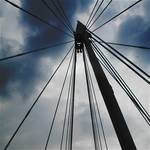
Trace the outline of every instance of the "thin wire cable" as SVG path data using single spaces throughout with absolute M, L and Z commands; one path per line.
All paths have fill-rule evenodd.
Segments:
M 51 28 L 55 28 L 54 29 L 64 33 L 65 34 L 73 38 L 73 36 L 72 35 L 57 27 L 52 24 L 51 24 L 48 22 L 39 17 L 40 16 L 35 15 L 28 11 L 23 8 L 22 8 L 19 6 L 13 3 L 8 0 L 3 0 L 6 2 L 17 8 L 22 11 L 31 16 L 35 18 L 41 22 L 51 27 Z
M 62 18 L 59 17 L 55 12 L 49 5 L 45 0 L 41 0 L 42 2 L 54 16 L 67 28 L 65 29 L 69 29 L 67 30 L 72 34 L 73 33 L 71 29 L 70 29 L 66 23 L 66 22 L 63 21 Z
M 96 52 L 101 59 L 101 61 L 102 59 L 104 63 L 111 72 L 117 82 L 119 82 L 119 84 L 124 90 L 127 94 L 133 103 L 139 111 L 143 117 L 144 114 L 144 119 L 146 119 L 147 123 L 150 124 L 150 116 L 146 110 L 135 95 L 134 94 L 132 91 L 125 82 L 113 66 L 110 62 L 98 47 L 98 46 L 95 45 L 97 44 L 92 44 L 94 47 L 96 51 Z
M 105 0 L 102 0 L 95 12 L 88 24 L 87 27 L 88 27 L 96 15 L 102 5 L 104 1 Z
M 129 60 L 127 58 L 117 51 L 117 54 L 118 54 L 131 64 L 137 69 L 139 70 L 137 71 L 133 68 L 122 59 L 120 57 L 113 52 L 100 42 L 94 38 L 93 39 L 108 51 L 123 63 L 127 66 L 140 77 L 146 82 L 149 84 L 150 84 L 150 81 L 149 81 L 142 75 L 138 72 L 139 71 L 149 78 L 149 75 L 146 73 L 132 62 Z M 107 46 L 109 47 L 113 50 L 116 51 L 116 49 L 115 49 L 111 46 L 110 45 L 103 41 L 102 42 L 107 44 L 105 45 L 109 45 Z
M 23 124 L 24 122 L 27 118 L 31 112 L 33 108 L 38 101 L 41 96 L 47 87 L 54 76 L 58 70 L 59 69 L 66 58 L 71 51 L 73 46 L 75 45 L 73 43 L 73 45 L 62 60 L 52 75 L 49 79 L 48 81 L 43 88 L 38 96 L 34 102 L 31 106 L 30 108 L 27 112 L 23 119 L 13 134 L 4 148 L 4 150 L 8 150 L 7 149 L 16 135 Z
M 67 111 L 69 111 L 69 105 L 70 101 L 69 103 L 70 97 L 71 85 L 72 81 L 71 83 L 72 79 L 71 81 L 72 77 L 72 71 L 71 69 L 70 81 L 69 82 L 69 86 L 67 98 L 66 106 L 65 110 L 65 114 L 63 124 L 62 136 L 61 139 L 60 150 L 62 150 L 63 143 L 64 137 L 65 128 L 67 119 Z
M 119 82 L 119 84 L 123 89 L 129 97 L 140 113 L 148 124 L 149 126 L 150 124 L 150 116 L 146 110 L 137 98 L 132 91 L 124 81 L 118 73 L 113 66 L 110 66 L 111 64 L 112 63 L 108 64 L 109 60 L 108 63 L 106 59 L 105 61 L 105 58 L 102 58 L 104 56 L 100 56 L 101 58 L 105 64 L 111 72 L 112 75 L 117 82 Z M 97 52 L 99 52 L 98 50 Z
M 102 132 L 104 139 L 106 150 L 108 150 L 108 146 L 106 138 L 104 129 L 102 120 L 100 110 L 99 112 L 98 102 L 95 91 L 94 86 L 92 79 L 92 78 L 88 64 L 87 62 L 87 67 L 89 74 L 89 78 L 91 82 L 92 90 L 93 88 L 93 93 L 95 100 L 96 106 L 98 113 L 99 118 L 102 131 Z M 86 61 L 87 61 L 87 60 L 86 59 Z
M 94 117 L 93 111 L 92 107 L 91 98 L 90 88 L 90 84 L 89 82 L 87 68 L 85 60 L 85 53 L 83 49 L 83 56 L 84 66 L 86 78 L 87 89 L 88 93 L 89 104 L 90 108 L 90 112 L 92 125 L 93 136 L 94 142 L 95 150 L 98 150 L 98 146 L 96 134 L 94 120 L 93 121 Z
M 54 123 L 55 123 L 55 120 L 59 106 L 62 95 L 66 81 L 68 74 L 71 62 L 73 55 L 73 53 L 72 53 L 68 66 L 65 77 L 63 83 L 60 93 L 59 97 L 55 110 L 53 117 L 52 122 L 50 126 L 49 132 L 46 142 L 45 148 L 43 149 L 47 150 L 47 149 L 51 135 Z
M 91 99 L 92 99 L 92 102 L 94 114 L 95 118 L 94 116 L 95 119 L 97 132 L 96 131 L 99 141 L 99 145 L 100 147 L 98 148 L 102 150 L 103 149 L 102 144 L 100 133 L 98 121 L 97 116 L 95 105 L 94 100 L 96 97 L 94 89 L 92 83 L 93 85 L 92 80 L 90 74 L 90 72 L 87 60 L 86 55 L 85 58 L 86 64 L 87 66 L 88 78 L 90 85 L 90 89 L 91 95 L 93 95 Z
M 88 19 L 86 25 L 87 26 L 94 12 L 99 1 L 100 0 L 97 0 L 93 8 L 91 13 L 90 14 Z
M 68 24 L 74 33 L 74 30 L 70 21 L 70 20 L 65 12 L 65 11 L 62 5 L 59 0 L 57 0 L 59 6 L 62 11 L 62 12 L 64 16 L 64 20 L 66 17 L 66 21 L 68 21 Z
M 105 11 L 106 9 L 107 11 L 108 6 L 111 4 L 112 0 L 109 1 L 109 2 L 102 11 L 96 18 L 91 25 L 89 23 L 90 26 L 87 28 L 89 29 L 93 26 L 102 15 Z
M 122 11 L 118 14 L 113 17 L 98 27 L 91 32 L 94 32 L 99 29 L 113 20 L 128 10 L 139 3 L 140 2 L 144 0 L 138 0 L 138 1 L 131 5 L 129 7 Z
M 52 45 L 51 45 L 37 49 L 32 50 L 22 53 L 21 53 L 14 55 L 2 58 L 0 58 L 0 61 L 3 61 L 14 58 L 26 55 L 38 52 L 42 52 L 48 50 L 50 48 L 52 48 L 63 45 L 73 42 L 74 41 L 67 41 L 69 42 L 64 42 Z
M 69 150 L 72 150 L 73 140 L 73 132 L 74 118 L 74 107 L 75 93 L 75 87 L 76 73 L 76 54 L 77 56 L 76 51 L 75 49 L 74 56 L 74 63 L 72 64 L 74 64 L 73 68 L 73 72 L 72 85 L 72 98 L 71 113 L 70 126 L 70 130 L 69 145 Z
M 130 93 L 126 91 L 127 90 L 123 87 L 122 86 L 120 82 L 114 75 L 111 71 L 112 70 L 108 70 L 110 69 L 99 59 L 99 61 L 103 66 L 110 74 L 118 83 L 123 89 L 127 94 L 132 101 L 133 99 L 132 95 L 130 95 Z M 150 123 L 146 116 L 140 111 L 142 110 L 138 108 L 140 107 L 136 107 L 138 106 L 134 103 L 135 106 L 138 110 L 142 116 L 149 126 L 150 126 Z

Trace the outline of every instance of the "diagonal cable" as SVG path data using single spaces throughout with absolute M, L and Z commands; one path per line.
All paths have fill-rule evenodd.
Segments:
M 75 94 L 75 85 L 76 81 L 75 83 L 76 79 L 76 55 L 77 57 L 76 48 L 74 54 L 73 70 L 72 84 L 72 86 L 71 97 L 72 95 L 71 100 L 72 98 L 71 102 L 71 106 L 70 121 L 70 131 L 69 136 L 69 140 L 68 144 L 69 142 L 69 148 L 68 146 L 69 150 L 72 150 L 73 142 L 73 134 L 74 120 L 74 108 Z
M 123 84 L 122 86 L 122 81 L 119 81 L 121 80 L 117 78 L 114 74 L 108 67 L 106 64 L 99 59 L 98 58 L 99 61 L 103 66 L 110 74 L 117 82 L 122 88 L 126 93 L 132 101 L 135 106 L 145 120 L 150 127 L 150 120 L 148 116 L 144 113 L 143 114 L 143 110 L 142 109 L 138 107 L 137 103 L 134 99 L 133 95 L 131 95 L 131 94 L 126 88 L 126 86 L 125 88 Z
M 108 6 L 111 4 L 112 0 L 109 1 L 109 2 L 101 12 L 95 19 L 91 25 L 89 23 L 90 26 L 87 28 L 89 29 L 96 23 L 94 22 L 98 22 L 97 21 L 102 15 L 105 11 L 106 9 L 107 11 Z
M 129 7 L 122 11 L 118 14 L 113 17 L 98 27 L 91 32 L 94 32 L 102 27 L 108 23 L 115 19 L 122 14 L 130 9 L 134 6 L 138 4 L 140 2 L 144 0 L 138 0 L 138 1 L 131 5 Z
M 96 131 L 99 141 L 99 145 L 100 147 L 98 148 L 102 150 L 103 149 L 102 144 L 100 132 L 99 128 L 97 115 L 96 110 L 96 108 L 98 107 L 97 104 L 96 102 L 96 105 L 97 107 L 95 108 L 95 102 L 93 101 L 96 101 L 96 94 L 95 93 L 93 84 L 90 72 L 89 67 L 86 56 L 85 59 L 85 61 L 87 66 L 88 78 L 89 76 L 88 80 L 89 78 L 90 88 L 91 95 L 93 95 L 92 98 L 93 112 L 95 117 L 95 121 L 97 132 Z M 98 110 L 97 108 L 97 113 L 98 111 Z
M 15 7 L 29 15 L 35 18 L 41 22 L 55 29 L 56 30 L 57 30 L 64 33 L 65 34 L 71 37 L 74 37 L 72 35 L 59 28 L 48 22 L 38 16 L 33 14 L 27 10 L 26 10 L 23 8 L 22 8 L 14 3 L 8 0 L 3 0 Z
M 66 58 L 71 51 L 73 46 L 71 48 L 67 53 L 58 66 L 52 75 L 49 79 L 48 81 L 43 88 L 39 94 L 34 102 L 31 106 L 27 113 L 26 114 L 17 128 L 13 134 L 4 148 L 4 150 L 7 150 L 12 141 L 16 135 L 23 124 L 24 122 L 27 118 L 38 101 L 45 90 L 49 84 L 52 79 L 55 75 L 58 70 L 59 69 Z
M 71 85 L 72 81 L 71 83 L 72 75 L 72 71 L 71 69 L 71 74 L 70 78 L 68 91 L 67 100 L 66 104 L 65 113 L 63 124 L 62 136 L 61 139 L 60 150 L 62 150 L 63 143 L 64 137 L 65 128 L 67 119 L 67 111 L 69 111 L 70 100 L 69 102 L 70 98 Z
M 74 72 L 73 74 L 74 70 L 74 60 L 73 60 L 71 72 L 70 81 L 70 93 L 67 94 L 70 94 L 70 99 L 68 111 L 67 126 L 66 124 L 67 128 L 66 126 L 67 130 L 66 135 L 65 150 L 67 150 L 67 147 L 69 150 L 69 142 L 70 128 L 71 113 L 72 98 L 72 96 L 73 92 L 71 91 L 73 88 L 72 89 L 73 85 L 73 79 L 72 81 L 73 77 Z
M 100 122 L 101 127 L 104 140 L 105 144 L 106 150 L 108 150 L 108 146 L 105 133 L 103 124 L 100 111 L 99 110 L 98 103 L 95 91 L 93 81 L 92 82 L 92 77 L 90 72 L 88 64 L 87 63 L 87 68 L 89 73 L 89 77 L 91 84 L 93 92 L 94 98 L 96 103 L 96 107 L 97 109 Z
M 74 41 L 68 41 L 66 42 L 59 43 L 57 44 L 51 45 L 37 49 L 35 49 L 22 53 L 21 53 L 14 55 L 2 58 L 0 58 L 0 61 L 2 61 L 14 58 L 26 55 L 34 53 L 41 52 L 48 50 L 50 48 L 52 48 L 63 45 L 73 42 Z
M 98 150 L 98 146 L 96 132 L 94 118 L 93 110 L 92 103 L 91 94 L 90 90 L 90 86 L 88 74 L 86 62 L 85 57 L 85 52 L 83 49 L 83 57 L 84 65 L 86 80 L 88 95 L 89 103 L 90 111 L 92 126 L 93 136 L 94 142 L 95 150 Z

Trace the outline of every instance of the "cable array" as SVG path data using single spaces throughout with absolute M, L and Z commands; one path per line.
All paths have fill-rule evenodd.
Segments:
M 102 121 L 102 120 L 98 104 L 98 102 L 95 91 L 94 86 L 91 75 L 89 68 L 88 61 L 87 63 L 87 58 L 85 57 L 87 57 L 85 53 L 87 52 L 85 50 L 83 56 L 85 66 L 86 68 L 84 69 L 87 69 L 86 72 L 87 70 L 86 74 L 87 72 L 87 77 L 89 84 L 88 83 L 89 87 L 90 94 L 88 94 L 92 97 L 90 98 L 92 101 L 92 107 L 93 105 L 92 109 L 94 114 L 95 123 L 96 127 L 94 129 L 98 131 L 96 131 L 97 135 L 96 140 L 98 142 L 97 146 L 98 144 L 98 149 L 102 149 L 101 150 L 103 149 L 102 141 L 99 128 L 98 120 L 99 120 L 101 129 L 102 131 L 102 135 L 103 137 L 106 150 L 108 150 L 108 146 L 105 133 L 104 128 Z M 98 114 L 98 118 L 97 116 Z
M 143 0 L 139 0 L 105 22 L 92 31 L 90 29 L 98 20 L 111 4 L 113 0 L 110 0 L 106 6 L 101 11 L 95 19 L 95 17 L 103 4 L 105 0 L 96 0 L 95 4 L 90 14 L 86 24 L 87 29 L 86 32 L 90 34 L 92 48 L 97 57 L 99 61 L 102 65 L 110 74 L 121 87 L 128 96 L 134 105 L 147 123 L 150 127 L 150 116 L 147 111 L 136 96 L 123 79 L 111 63 L 103 53 L 99 47 L 100 46 L 109 52 L 116 58 L 124 64 L 147 83 L 150 84 L 149 80 L 150 76 L 143 70 L 122 54 L 115 48 L 110 45 L 115 45 L 135 48 L 150 49 L 149 47 L 143 46 L 124 44 L 122 43 L 106 42 L 94 33 L 96 31 L 105 25 L 109 23 Z M 59 96 L 50 126 L 44 149 L 47 150 L 50 143 L 52 131 L 54 127 L 56 117 L 59 109 L 62 96 L 68 75 L 70 70 L 71 74 L 68 86 L 67 98 L 66 99 L 65 110 L 62 129 L 60 145 L 60 150 L 62 150 L 64 145 L 65 150 L 72 150 L 73 148 L 74 119 L 75 90 L 76 76 L 76 67 L 77 51 L 75 48 L 71 55 L 63 82 L 60 92 Z M 86 80 L 89 101 L 90 115 L 92 126 L 93 137 L 95 150 L 101 150 L 105 149 L 108 150 L 108 146 L 106 134 L 104 130 L 104 126 L 102 120 L 97 98 L 88 62 L 88 56 L 85 49 L 83 47 L 83 58 Z M 70 33 L 52 24 L 36 15 L 25 9 L 8 0 L 3 0 L 18 9 L 29 15 L 52 28 L 65 34 L 74 39 L 74 30 L 70 21 L 66 13 L 60 0 L 53 0 L 49 1 L 45 0 L 40 0 L 45 6 L 60 22 Z M 29 116 L 33 109 L 40 99 L 45 90 L 68 56 L 74 47 L 74 44 L 73 44 L 56 69 L 47 82 L 27 112 L 24 117 L 4 148 L 4 150 L 7 150 L 10 145 L 22 126 L 25 121 Z M 0 61 L 3 61 L 38 52 L 42 52 L 58 46 L 65 45 L 74 41 L 68 41 L 35 49 L 28 51 L 24 50 L 25 52 L 3 58 L 0 58 Z M 57 11 L 57 12 L 53 9 L 53 5 Z M 96 44 L 98 42 L 99 46 Z
M 96 15 L 98 11 L 98 12 L 104 1 L 104 0 L 101 1 L 96 10 L 95 13 L 94 13 L 94 10 L 95 10 L 97 4 L 97 0 L 96 3 L 93 9 L 91 15 L 90 15 L 91 17 L 89 17 L 89 21 L 87 22 L 87 25 L 86 25 L 88 27 Z M 94 13 L 94 14 L 93 13 Z
M 130 9 L 136 5 L 143 0 L 138 0 L 138 1 L 131 5 L 127 8 L 122 11 L 107 21 L 92 31 L 93 32 L 94 32 L 99 29 L 105 25 L 109 23 L 113 20 L 115 19 Z
M 118 83 L 126 93 L 129 97 L 142 116 L 144 118 L 148 125 L 150 125 L 150 116 L 146 110 L 142 105 L 138 99 L 132 91 L 125 82 L 113 66 L 110 62 L 98 47 L 96 44 L 92 44 L 94 49 L 95 49 L 95 51 L 99 57 L 100 58 L 99 60 L 101 63 L 111 75 Z
M 107 9 L 108 7 L 112 2 L 112 0 L 109 1 L 109 2 L 104 8 L 101 12 L 95 19 L 90 26 L 90 24 L 89 23 L 88 29 L 90 29 L 98 20 Z
M 59 68 L 60 68 L 62 64 L 65 60 L 68 55 L 71 51 L 73 47 L 74 46 L 72 46 L 65 56 L 60 63 L 52 75 L 49 79 L 48 81 L 43 88 L 39 94 L 34 102 L 31 106 L 29 110 L 28 110 L 26 114 L 17 128 L 9 140 L 4 149 L 5 150 L 7 150 L 12 141 L 16 135 L 23 124 L 30 114 L 32 110 L 39 100 L 41 96 L 51 81 L 57 72 Z
M 87 88 L 88 94 L 89 103 L 90 111 L 92 126 L 93 135 L 95 150 L 97 150 L 99 149 L 98 135 L 97 134 L 98 132 L 97 131 L 97 127 L 96 129 L 97 125 L 96 123 L 98 122 L 95 122 L 95 112 L 93 106 L 94 108 L 93 104 L 91 92 L 90 84 L 88 74 L 87 66 L 85 58 L 85 54 L 83 50 L 83 56 L 84 64 L 86 79 Z
M 91 32 L 91 34 L 95 36 L 97 39 L 96 39 L 92 37 L 92 39 L 94 39 L 97 43 L 101 44 L 99 45 L 101 46 L 108 51 L 123 63 L 134 72 L 146 82 L 149 84 L 150 84 L 150 81 L 147 79 L 150 79 L 150 76 L 144 71 L 130 60 L 126 57 L 123 55 L 117 50 L 109 44 L 103 40 L 95 34 Z
M 55 110 L 53 117 L 52 122 L 50 126 L 49 133 L 46 141 L 45 148 L 43 149 L 47 150 L 47 149 L 51 135 L 52 131 L 56 116 L 59 106 L 62 95 L 66 81 L 68 74 L 69 70 L 73 55 L 73 53 L 72 53 L 68 66 L 65 77 L 63 83 L 60 93 L 59 97 Z

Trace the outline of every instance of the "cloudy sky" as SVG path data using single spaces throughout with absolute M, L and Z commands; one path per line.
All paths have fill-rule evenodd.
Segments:
M 54 70 L 73 43 L 50 49 L 44 52 L 41 52 L 0 62 L 0 149 L 3 149 L 12 134 L 24 116 L 51 75 Z M 0 58 L 42 47 L 49 45 L 72 40 L 72 38 L 52 28 L 15 8 L 3 0 L 0 0 Z M 60 91 L 70 56 L 70 54 L 45 91 L 29 117 L 25 122 L 8 149 L 13 150 L 39 150 L 44 148 L 45 141 L 47 137 L 49 128 Z M 105 26 L 94 32 L 103 39 L 109 42 L 116 42 L 150 47 L 150 0 L 144 0 L 133 8 Z M 94 149 L 92 134 L 90 115 L 89 111 L 84 69 L 82 58 L 82 54 L 78 54 L 77 59 L 77 73 L 76 82 L 75 105 L 75 118 L 73 148 L 77 150 L 88 150 Z M 115 95 L 122 110 L 137 147 L 140 150 L 148 150 L 150 147 L 150 129 L 125 93 L 106 71 L 104 70 L 114 90 Z M 124 65 L 106 51 L 102 49 L 105 54 L 135 94 L 146 109 L 150 111 L 150 106 L 149 102 L 150 98 L 150 88 L 147 84 Z M 74 29 L 75 29 L 78 20 L 85 24 L 94 5 L 96 0 L 60 0 L 62 3 Z M 40 0 L 10 0 L 14 3 L 44 19 L 67 32 L 69 32 L 44 5 Z M 93 76 L 96 93 L 98 100 L 108 144 L 110 150 L 117 150 L 121 149 L 118 142 L 104 103 L 101 95 Z M 113 46 L 128 58 L 138 65 L 146 72 L 150 75 L 150 50 L 132 48 L 117 46 Z M 49 149 L 58 149 L 60 144 L 60 137 L 62 129 L 62 122 L 64 117 L 64 113 L 66 101 L 67 89 L 67 84 L 62 96 L 61 106 L 58 112 L 49 146 Z M 91 31 L 106 21 L 138 0 L 113 0 L 109 7 L 97 22 L 92 26 Z M 109 0 L 105 0 L 98 14 L 108 4 Z M 49 5 L 58 13 L 56 9 L 49 0 Z M 70 82 L 68 78 L 67 83 Z

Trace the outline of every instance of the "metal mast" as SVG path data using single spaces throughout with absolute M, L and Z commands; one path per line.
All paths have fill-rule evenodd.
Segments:
M 78 21 L 77 27 L 75 35 L 76 44 L 76 48 L 78 48 L 80 52 L 82 48 L 83 50 L 83 44 L 84 44 L 87 50 L 87 53 L 91 64 L 97 81 L 99 88 L 101 92 L 106 106 L 110 117 L 114 127 L 116 133 L 121 146 L 122 150 L 136 150 L 136 147 L 133 140 L 131 135 L 124 118 L 122 113 L 120 109 L 116 99 L 112 88 L 108 81 L 104 72 L 102 69 L 101 65 L 100 65 L 94 52 L 91 45 L 91 39 L 90 41 L 91 34 L 89 33 L 84 25 Z

